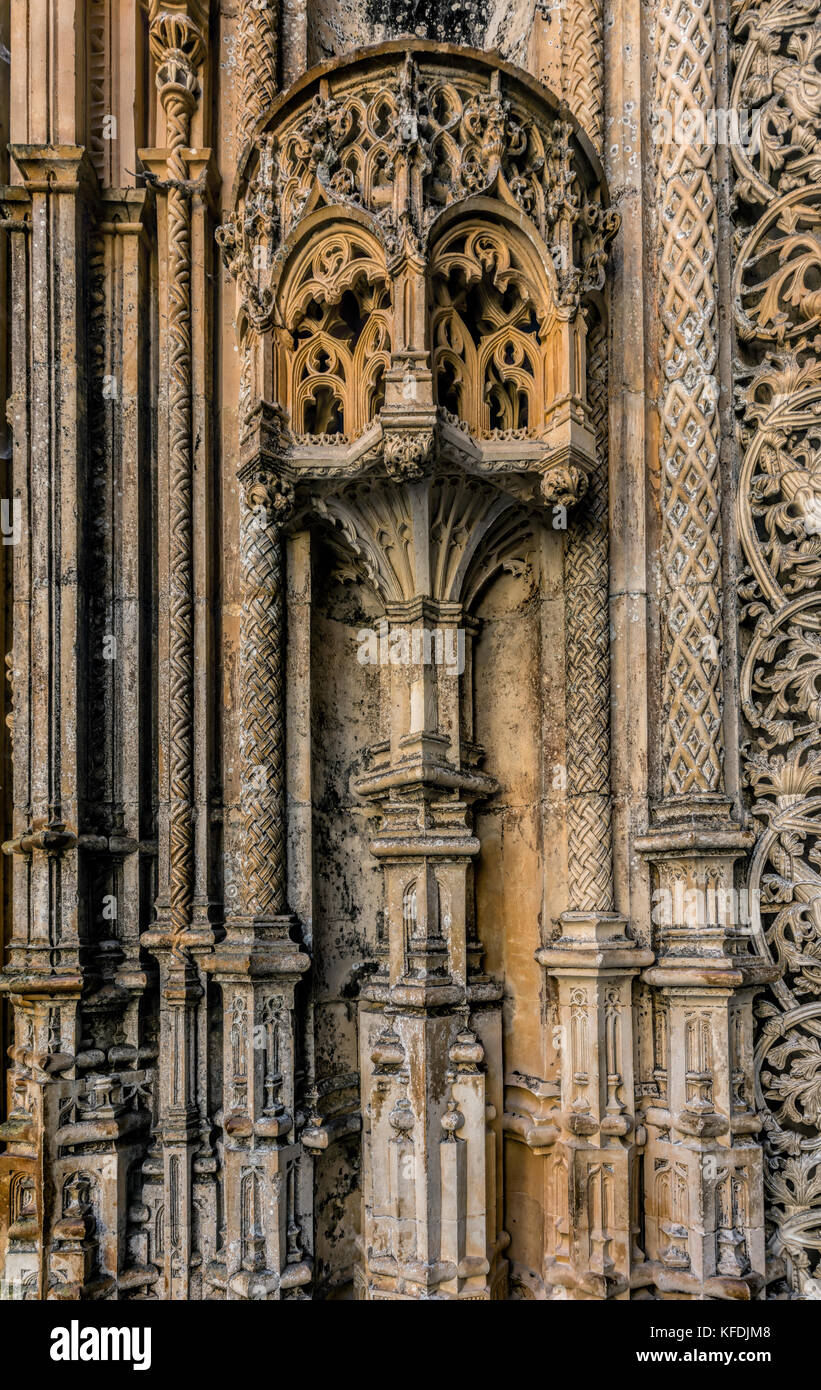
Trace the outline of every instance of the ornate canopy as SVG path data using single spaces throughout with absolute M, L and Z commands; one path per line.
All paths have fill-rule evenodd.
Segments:
M 523 491 L 548 501 L 577 499 L 596 458 L 587 395 L 586 338 L 590 316 L 600 314 L 606 244 L 618 223 L 607 203 L 598 162 L 586 135 L 541 85 L 490 56 L 431 44 L 394 42 L 312 70 L 260 118 L 240 163 L 231 212 L 219 236 L 237 284 L 239 337 L 244 349 L 243 416 L 247 420 L 259 400 L 274 402 L 285 412 L 279 462 L 288 479 L 354 476 L 378 468 L 395 478 L 417 478 L 441 458 L 475 473 L 515 473 Z

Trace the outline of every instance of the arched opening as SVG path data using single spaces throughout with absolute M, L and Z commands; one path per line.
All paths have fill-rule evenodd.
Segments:
M 513 433 L 537 435 L 545 419 L 546 393 L 549 385 L 546 324 L 552 292 L 521 238 L 509 227 L 471 217 L 450 227 L 435 244 L 430 261 L 430 336 L 435 402 L 467 425 L 478 439 Z
M 285 95 L 269 125 L 281 245 L 248 312 L 247 379 L 281 421 L 278 434 L 253 418 L 253 461 L 276 477 L 272 507 L 286 494 L 312 551 L 302 619 L 310 628 L 287 697 L 296 707 L 306 804 L 293 806 L 295 865 L 305 836 L 311 869 L 297 869 L 288 905 L 311 929 L 310 1011 L 302 1092 L 309 1117 L 304 1146 L 314 1151 L 315 1281 L 327 1293 L 353 1282 L 366 1297 L 392 1297 L 414 1283 L 423 1249 L 436 1255 L 446 1297 L 502 1297 L 511 1257 L 522 1272 L 539 1267 L 542 1170 L 525 1135 L 539 1130 L 557 1083 L 545 1014 L 531 1006 L 545 991 L 536 953 L 567 902 L 566 831 L 556 770 L 565 755 L 563 540 L 548 505 L 578 501 L 597 458 L 588 394 L 585 295 L 604 246 L 600 188 L 588 155 L 550 98 L 479 58 L 468 80 L 438 52 L 387 48 L 367 57 L 356 75 L 334 69 Z
M 288 411 L 294 434 L 308 442 L 343 436 L 355 437 L 374 419 L 385 400 L 385 374 L 391 363 L 392 329 L 392 293 L 381 249 L 373 236 L 357 225 L 341 226 L 337 221 L 331 229 L 323 225 L 295 252 L 287 268 L 278 295 L 282 324 L 275 366 L 275 393 Z

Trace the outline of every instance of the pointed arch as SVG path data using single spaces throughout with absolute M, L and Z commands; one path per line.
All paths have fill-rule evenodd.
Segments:
M 554 363 L 553 329 L 556 324 L 555 274 L 551 262 L 521 228 L 519 214 L 508 217 L 497 202 L 482 197 L 458 215 L 441 216 L 431 241 L 429 281 L 431 305 L 430 344 L 436 402 L 467 425 L 474 437 L 487 439 L 517 433 L 538 438 L 544 429 L 550 405 L 560 390 Z

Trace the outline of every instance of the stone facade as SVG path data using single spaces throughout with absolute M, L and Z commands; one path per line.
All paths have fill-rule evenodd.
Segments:
M 0 1136 L 0 1260 L 9 1297 L 31 1299 L 811 1299 L 821 1297 L 821 646 L 821 196 L 821 0 L 689 0 L 644 7 L 635 0 L 462 0 L 0 0 L 0 281 L 8 292 L 0 365 L 8 428 L 3 438 L 4 728 L 3 1007 L 9 1060 Z

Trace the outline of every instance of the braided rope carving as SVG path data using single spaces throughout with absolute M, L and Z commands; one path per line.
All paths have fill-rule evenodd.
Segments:
M 150 32 L 152 52 L 158 62 L 157 83 L 167 121 L 168 167 L 168 318 L 170 538 L 169 572 L 170 852 L 170 905 L 174 955 L 183 956 L 181 939 L 190 923 L 193 894 L 194 850 L 193 819 L 193 612 L 191 265 L 191 229 L 189 201 L 183 185 L 188 175 L 184 151 L 189 142 L 190 120 L 196 101 L 196 69 L 204 53 L 200 6 L 190 16 L 185 8 L 167 6 L 153 15 Z
M 246 132 L 250 132 L 262 114 L 270 108 L 277 94 L 279 7 L 279 0 L 242 0 L 239 18 L 239 51 L 242 82 L 242 122 Z
M 563 15 L 562 34 L 562 86 L 564 99 L 590 137 L 598 154 L 602 155 L 603 139 L 603 38 L 601 0 L 570 0 Z
M 698 124 L 715 106 L 715 17 L 713 0 L 696 0 L 684 7 L 675 0 L 664 0 L 656 27 L 656 114 L 671 124 L 661 140 L 657 171 L 657 203 L 660 210 L 659 250 L 662 338 L 661 426 L 662 558 L 665 584 L 663 666 L 664 752 L 664 796 L 719 790 L 722 778 L 720 561 L 716 339 L 715 245 L 717 232 L 716 169 L 712 143 L 699 135 Z
M 170 478 L 170 773 L 171 919 L 175 938 L 189 925 L 193 888 L 193 836 L 192 813 L 193 779 L 193 615 L 191 428 L 190 230 L 188 201 L 180 191 L 170 188 L 168 197 L 169 261 L 168 311 Z M 189 105 L 174 92 L 165 102 L 170 131 L 169 179 L 184 180 L 188 172 L 181 152 L 188 140 Z
M 607 422 L 606 333 L 600 322 L 592 331 L 589 344 L 590 407 L 597 440 L 597 462 L 583 506 L 568 532 L 564 566 L 567 659 L 568 863 L 570 909 L 608 912 L 613 910 L 611 805 L 610 796 L 610 643 L 609 638 Z
M 241 667 L 242 673 L 241 739 L 241 789 L 243 813 L 243 862 L 246 911 L 254 916 L 270 918 L 286 911 L 284 642 L 283 555 L 280 522 L 290 502 L 290 489 L 266 470 L 259 469 L 243 482 L 241 547 L 242 581 Z

